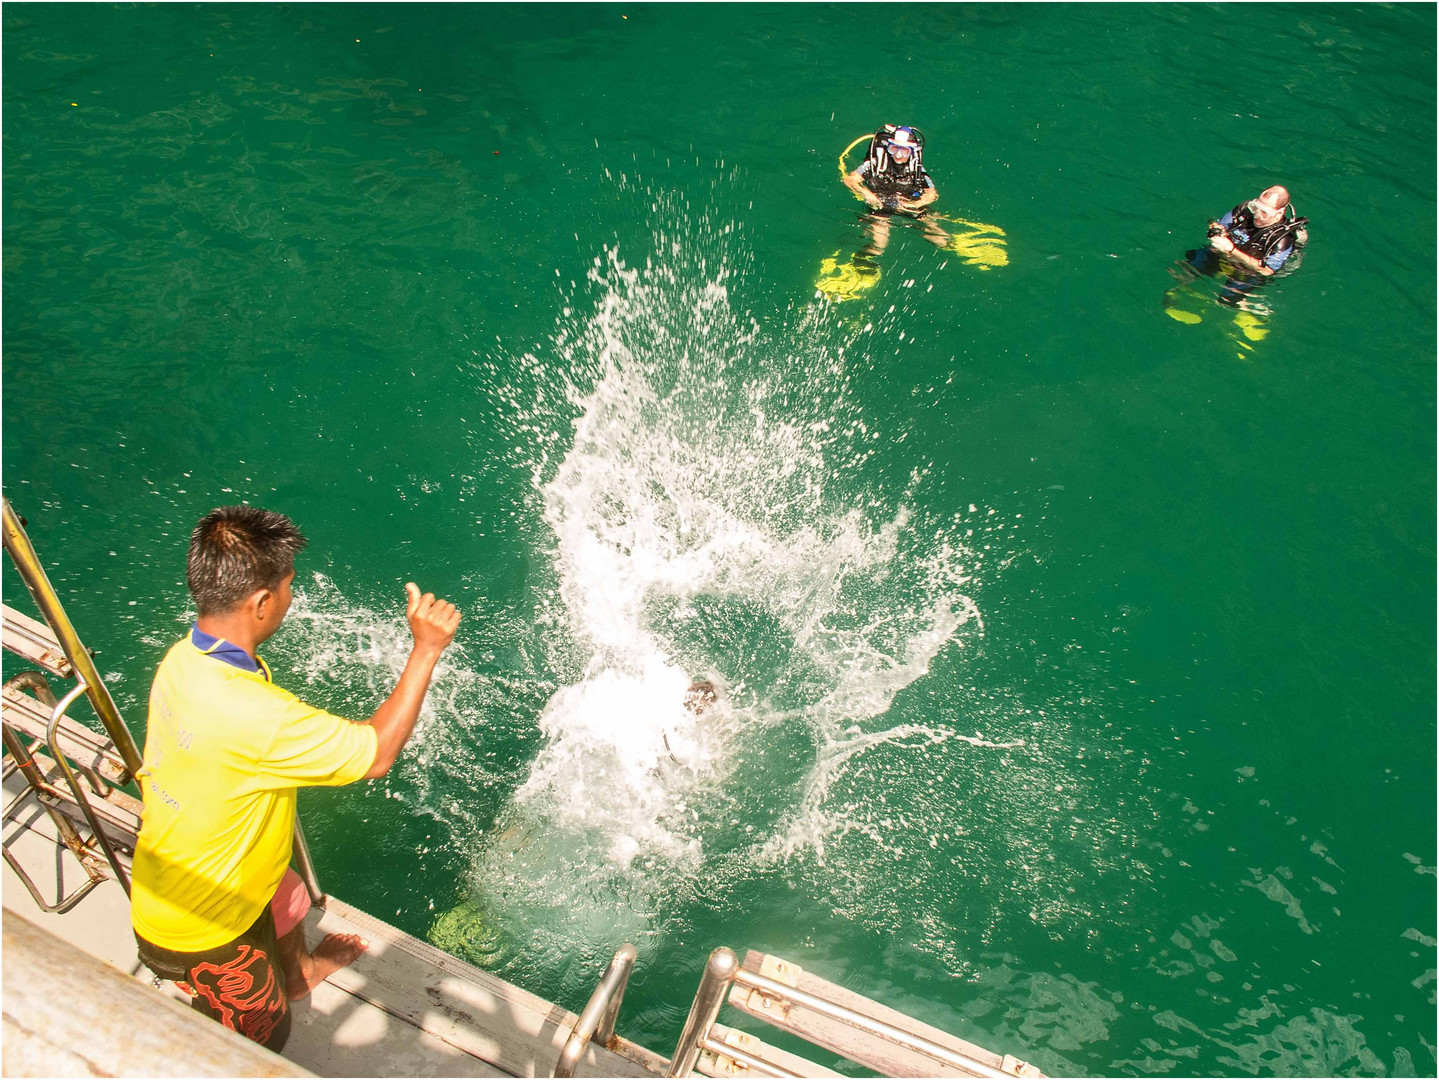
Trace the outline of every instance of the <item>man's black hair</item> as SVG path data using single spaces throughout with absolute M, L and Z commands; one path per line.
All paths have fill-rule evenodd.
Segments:
M 295 557 L 308 543 L 288 516 L 253 506 L 220 506 L 204 516 L 193 530 L 187 558 L 187 582 L 200 615 L 220 614 L 233 610 L 247 597 L 261 588 L 275 589 L 292 570 Z

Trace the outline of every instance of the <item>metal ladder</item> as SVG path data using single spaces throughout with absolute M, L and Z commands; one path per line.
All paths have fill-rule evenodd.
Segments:
M 7 778 L 19 769 L 28 787 L 4 809 L 7 821 L 33 796 L 48 813 L 62 841 L 86 872 L 84 884 L 48 903 L 5 844 L 4 856 L 43 911 L 67 912 L 103 880 L 112 875 L 129 894 L 130 875 L 101 820 L 95 800 L 106 805 L 111 826 L 124 840 L 127 855 L 132 853 L 139 822 L 139 802 L 119 789 L 139 771 L 142 759 L 98 671 L 60 603 L 17 514 L 7 499 L 3 500 L 3 545 L 45 620 L 42 624 L 7 606 L 3 613 L 3 647 L 61 678 L 76 678 L 75 686 L 57 701 L 44 676 L 32 671 L 22 672 L 4 684 L 1 734 L 11 759 L 3 772 Z M 110 738 L 103 740 L 66 714 L 81 695 L 86 695 Z M 75 810 L 91 833 L 89 839 L 82 838 L 70 814 Z M 89 784 L 89 792 L 76 775 L 77 767 Z M 38 758 L 35 752 L 43 746 L 49 758 Z
M 1028 1078 L 1043 1076 L 1035 1067 L 1012 1056 L 996 1054 L 816 976 L 792 962 L 751 950 L 742 965 L 734 951 L 722 946 L 711 953 L 667 1075 L 684 1078 L 697 1069 L 710 1077 L 755 1076 L 781 1077 L 839 1075 L 805 1059 L 768 1045 L 751 1034 L 731 1029 L 721 1034 L 715 1021 L 728 993 L 728 1003 L 738 1010 L 886 1076 Z
M 722 946 L 711 953 L 666 1077 L 689 1077 L 696 1071 L 711 1077 L 822 1077 L 843 1075 L 805 1058 L 767 1044 L 753 1035 L 716 1022 L 728 992 L 730 1006 L 856 1063 L 895 1077 L 986 1077 L 1002 1080 L 1042 1078 L 1039 1069 L 1010 1055 L 999 1055 L 806 972 L 798 964 L 750 950 L 742 966 L 734 950 Z M 615 1035 L 615 1023 L 636 956 L 634 945 L 626 944 L 617 950 L 571 1032 L 552 1075 L 571 1078 L 591 1040 L 622 1054 L 624 1040 Z
M 121 788 L 135 781 L 142 765 L 141 755 L 88 651 L 79 638 L 43 568 L 25 530 L 24 523 L 6 497 L 3 501 L 3 546 L 44 618 L 43 623 L 3 605 L 3 647 L 59 678 L 76 678 L 76 684 L 57 701 L 44 675 L 34 671 L 21 672 L 0 687 L 0 735 L 10 759 L 2 770 L 5 780 L 19 770 L 28 786 L 3 809 L 3 821 L 10 822 L 30 798 L 37 800 L 53 822 L 59 839 L 85 870 L 86 882 L 48 902 L 4 842 L 4 857 L 40 907 L 47 912 L 66 913 L 101 882 L 112 876 L 130 894 L 130 866 L 140 827 L 142 802 Z M 323 905 L 324 897 L 304 835 L 297 818 L 293 846 L 295 862 L 314 904 Z M 105 737 L 67 715 L 67 711 L 83 694 L 104 726 Z M 89 838 L 82 837 L 77 825 L 88 826 Z
M 61 844 L 72 853 L 86 874 L 84 883 L 67 893 L 63 892 L 63 874 L 59 875 L 61 893 L 53 903 L 46 900 L 10 849 L 10 839 L 3 843 L 5 859 L 43 911 L 63 914 L 71 909 L 93 889 L 112 874 L 128 892 L 127 856 L 132 852 L 139 825 L 139 802 L 99 776 L 102 768 L 118 783 L 126 776 L 116 757 L 102 751 L 95 767 L 79 763 L 87 749 L 54 749 L 62 740 L 73 746 L 81 742 L 71 734 L 78 725 L 64 714 L 70 703 L 86 688 L 83 681 L 61 702 L 57 702 L 43 675 L 26 670 L 4 684 L 5 720 L 0 729 L 10 760 L 3 771 L 6 779 L 18 770 L 28 784 L 3 810 L 4 821 L 16 820 L 24 804 L 34 798 L 51 819 Z M 82 837 L 70 815 L 75 810 L 91 832 L 88 840 Z M 51 751 L 48 757 L 35 752 L 43 745 Z M 77 768 L 90 788 L 75 776 Z M 33 740 L 27 745 L 22 733 Z

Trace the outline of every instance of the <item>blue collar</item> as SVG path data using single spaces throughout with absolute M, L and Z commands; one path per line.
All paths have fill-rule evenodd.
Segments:
M 192 625 L 190 641 L 198 650 L 207 655 L 245 671 L 262 674 L 266 681 L 271 681 L 270 671 L 264 661 L 257 657 L 253 658 L 242 648 L 223 639 L 214 637 L 200 630 L 197 623 Z

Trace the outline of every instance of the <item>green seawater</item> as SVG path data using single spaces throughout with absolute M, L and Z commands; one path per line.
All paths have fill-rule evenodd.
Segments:
M 668 1055 L 711 947 L 760 948 L 1054 1075 L 1435 1075 L 1435 8 L 1426 5 L 1064 6 L 5 5 L 3 13 L 3 482 L 137 735 L 154 666 L 191 617 L 182 570 L 188 530 L 213 505 L 244 500 L 289 512 L 309 536 L 293 618 L 265 652 L 282 684 L 337 712 L 363 718 L 382 700 L 404 660 L 403 582 L 412 579 L 461 604 L 466 617 L 412 745 L 386 780 L 300 797 L 326 890 L 576 1012 L 621 941 L 641 950 L 618 1030 Z M 863 242 L 857 204 L 837 182 L 838 151 L 885 120 L 920 126 L 943 212 L 1003 229 L 1009 265 L 982 270 L 898 227 L 873 288 L 838 306 L 812 299 L 820 263 Z M 1171 319 L 1160 302 L 1208 220 L 1278 181 L 1312 222 L 1301 268 L 1264 288 L 1255 337 L 1207 278 L 1188 299 L 1199 323 Z M 689 677 L 720 681 L 724 700 L 699 721 L 676 706 Z M 6 600 L 30 609 L 8 566 Z

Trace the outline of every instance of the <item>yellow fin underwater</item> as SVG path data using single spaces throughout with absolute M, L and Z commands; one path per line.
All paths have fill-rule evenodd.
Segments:
M 815 283 L 816 292 L 834 303 L 857 299 L 877 284 L 881 275 L 878 267 L 863 264 L 857 265 L 853 260 L 839 264 L 840 251 L 822 261 L 818 278 Z
M 935 219 L 959 226 L 965 231 L 955 230 L 946 249 L 959 255 L 966 266 L 977 266 L 981 271 L 1009 265 L 1005 231 L 997 226 L 941 215 L 931 215 Z

